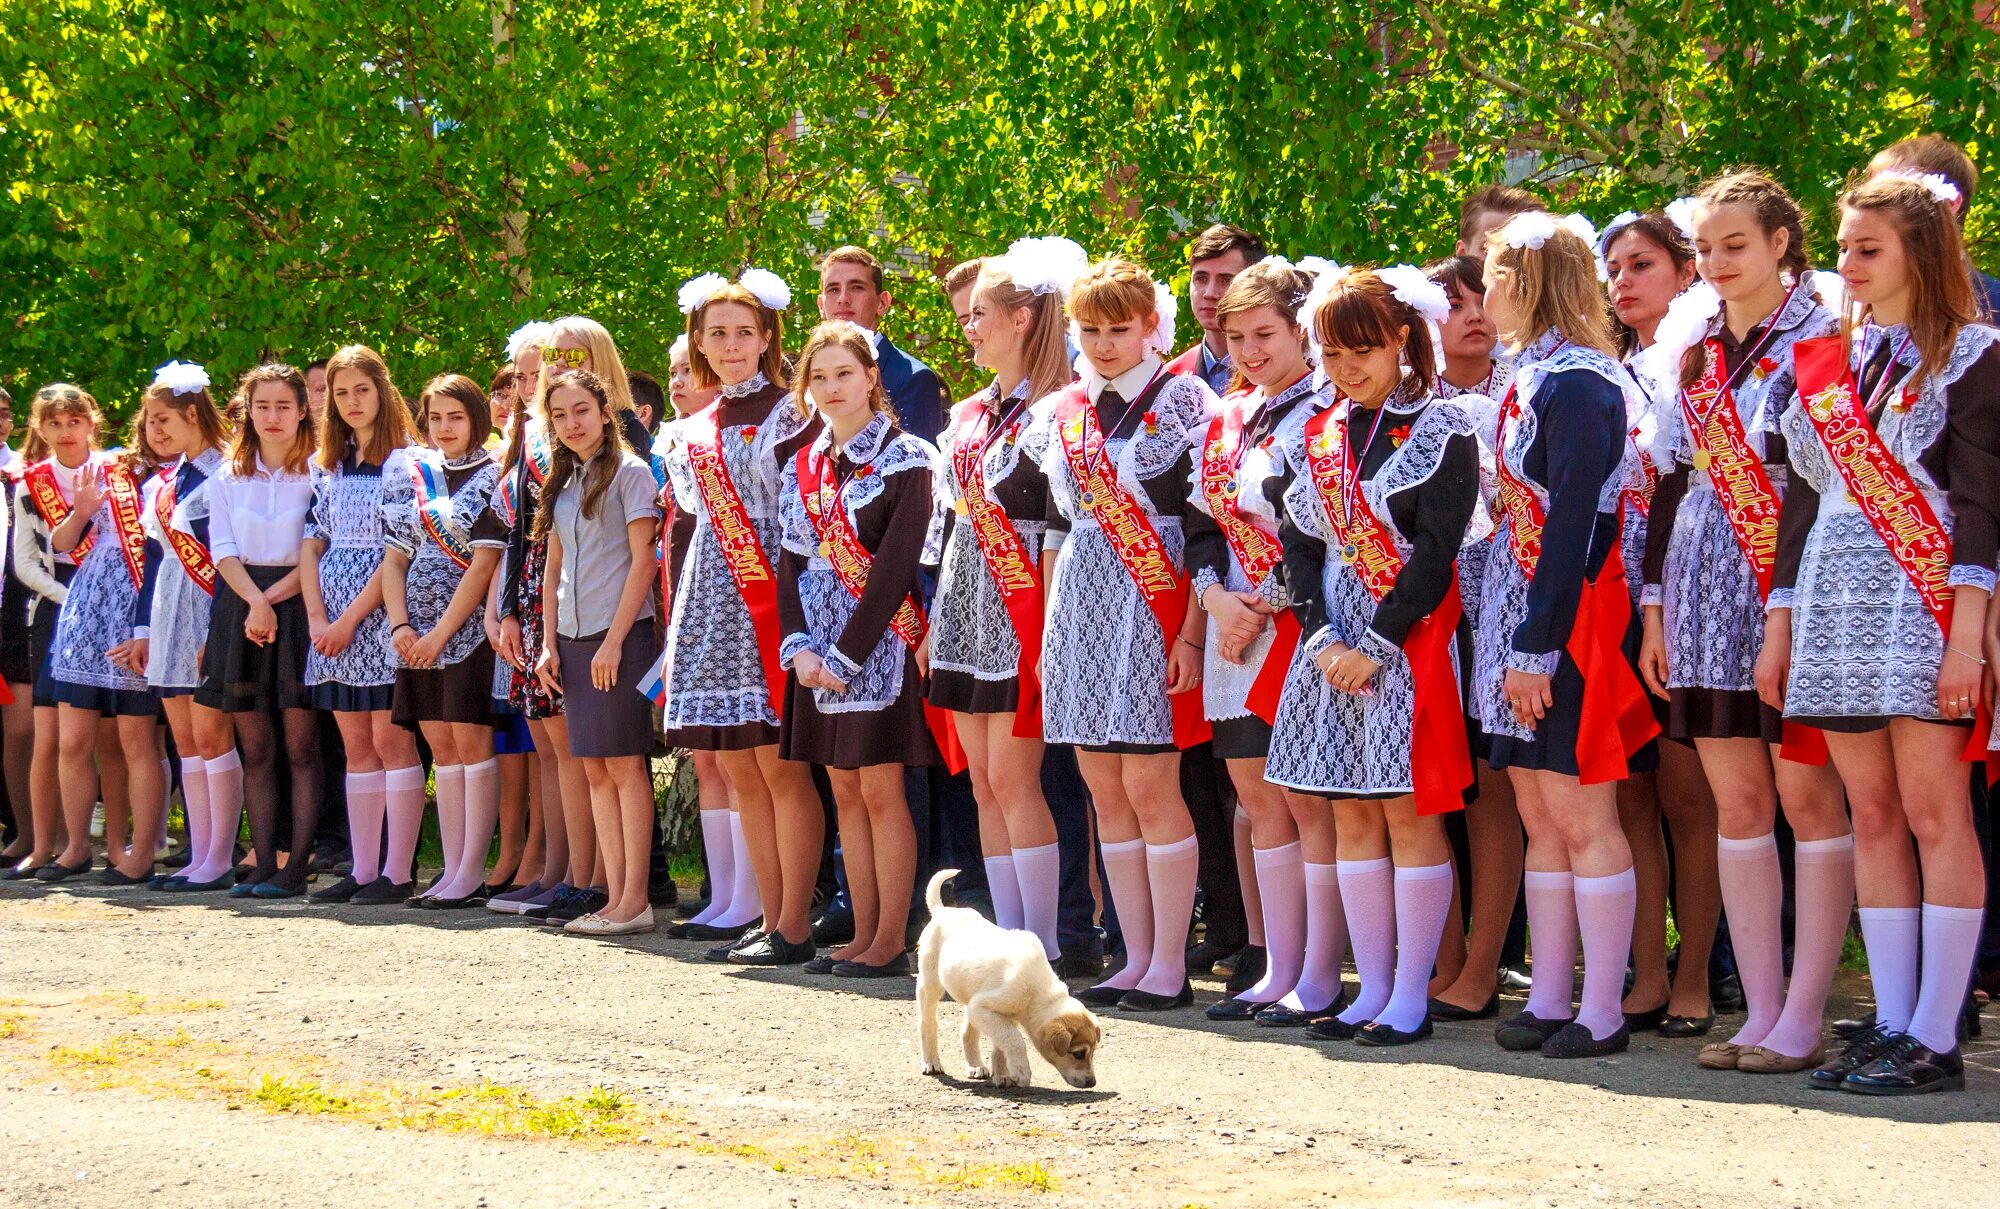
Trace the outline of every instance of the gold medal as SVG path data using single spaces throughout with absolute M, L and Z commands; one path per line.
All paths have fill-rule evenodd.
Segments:
M 1708 470 L 1713 460 L 1710 450 L 1703 448 L 1694 450 L 1692 458 L 1695 469 L 1703 471 Z
M 1359 554 L 1358 546 L 1353 543 L 1348 543 L 1341 549 L 1341 557 L 1344 563 L 1351 565 L 1357 561 Z
M 955 510 L 958 515 L 965 516 L 969 514 L 969 503 L 966 498 L 961 497 L 955 501 Z
M 820 558 L 830 560 L 832 552 L 832 545 L 830 541 L 822 540 L 819 545 L 818 554 Z

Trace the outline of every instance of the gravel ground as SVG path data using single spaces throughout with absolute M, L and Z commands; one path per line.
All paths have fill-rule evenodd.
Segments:
M 1975 1043 L 1969 1092 L 1887 1102 L 1811 1091 L 1798 1079 L 1701 1072 L 1692 1042 L 1644 1038 L 1618 1059 L 1568 1064 L 1498 1051 L 1483 1023 L 1439 1025 L 1436 1041 L 1400 1052 L 1309 1044 L 1292 1034 L 1207 1024 L 1196 1012 L 1108 1020 L 1095 1091 L 1070 1091 L 1037 1059 L 1035 1089 L 1008 1093 L 918 1075 L 909 982 L 859 984 L 703 964 L 698 946 L 657 937 L 606 944 L 487 914 L 308 906 L 9 884 L 0 902 L 0 1205 L 774 1205 L 1667 1205 L 1798 1206 L 1961 1204 L 1991 1197 L 2000 1138 L 2000 1045 Z M 569 1110 L 598 1086 L 620 1094 L 583 1126 Z M 535 1105 L 539 1114 L 465 1113 L 461 1105 Z M 956 1008 L 945 1008 L 945 1054 L 955 1054 Z M 1842 1011 L 1866 987 L 1842 984 Z

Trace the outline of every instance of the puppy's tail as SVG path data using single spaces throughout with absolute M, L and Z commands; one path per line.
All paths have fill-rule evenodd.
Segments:
M 929 881 L 926 891 L 926 902 L 930 912 L 935 913 L 944 907 L 941 895 L 942 888 L 946 882 L 957 876 L 960 871 L 955 868 L 939 869 Z

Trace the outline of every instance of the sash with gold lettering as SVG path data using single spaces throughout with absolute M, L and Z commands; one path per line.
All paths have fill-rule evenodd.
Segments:
M 1079 383 L 1066 388 L 1057 408 L 1059 439 L 1083 506 L 1092 515 L 1156 619 L 1169 654 L 1184 619 L 1189 589 L 1187 579 L 1177 571 L 1142 507 L 1120 486 L 1084 387 Z M 1183 750 L 1207 741 L 1211 734 L 1199 688 L 1167 696 L 1173 719 L 1173 742 Z
M 1843 339 L 1832 336 L 1798 341 L 1793 350 L 1798 389 L 1807 416 L 1849 494 L 1907 577 L 1949 642 L 1956 594 L 1949 584 L 1953 544 L 1932 507 L 1904 467 L 1887 448 L 1870 419 L 1858 391 Z M 1983 692 L 1966 760 L 1984 760 L 1991 704 Z
M 425 531 L 442 552 L 462 571 L 469 567 L 472 559 L 472 546 L 467 536 L 454 526 L 452 498 L 444 468 L 419 457 L 410 458 L 417 514 Z
M 780 635 L 775 578 L 752 521 L 732 481 L 722 449 L 719 401 L 701 412 L 699 430 L 686 444 L 689 463 L 728 571 L 748 610 L 773 711 L 782 717 L 785 673 L 779 662 Z
M 135 590 L 143 585 L 146 539 L 142 525 L 143 502 L 139 478 L 120 461 L 115 460 L 103 464 L 104 496 L 109 504 L 119 548 Z
M 1612 545 L 1596 580 L 1584 582 L 1566 649 L 1576 665 L 1584 686 L 1575 752 L 1582 785 L 1619 781 L 1630 775 L 1629 759 L 1660 731 L 1634 671 L 1624 657 L 1623 644 L 1631 616 L 1631 602 L 1615 527 Z M 1511 471 L 1506 458 L 1509 425 L 1523 413 L 1516 386 L 1507 393 L 1499 412 L 1495 444 L 1500 508 L 1508 523 L 1510 552 L 1531 583 L 1541 551 L 1545 511 L 1531 488 Z
M 1705 342 L 1706 364 L 1700 379 L 1680 396 L 1680 406 L 1694 444 L 1693 461 L 1696 470 L 1705 470 L 1720 500 L 1734 536 L 1755 577 L 1760 600 L 1768 600 L 1774 567 L 1780 502 L 1763 463 L 1749 443 L 1725 375 L 1723 345 L 1718 338 Z M 1795 722 L 1785 722 L 1781 755 L 1796 763 L 1824 766 L 1829 759 L 1823 733 Z
M 51 532 L 70 516 L 71 505 L 63 496 L 55 477 L 54 460 L 50 458 L 38 462 L 28 468 L 22 479 L 30 501 Z M 79 566 L 94 545 L 96 535 L 86 532 L 81 541 L 66 554 L 57 557 L 66 557 Z M 79 473 L 93 473 L 96 467 L 87 461 Z
M 1041 686 L 1036 667 L 1041 655 L 1044 606 L 1039 572 L 1008 516 L 986 490 L 984 456 L 990 441 L 991 416 L 982 399 L 975 402 L 977 421 L 967 426 L 951 454 L 960 492 L 960 512 L 971 531 L 1015 631 L 1019 650 L 1016 667 L 1017 703 L 1013 733 L 1022 738 L 1041 738 Z M 1007 432 L 1001 437 L 1012 442 L 1016 434 Z
M 1226 397 L 1221 413 L 1211 421 L 1202 450 L 1199 481 L 1204 500 L 1253 591 L 1282 559 L 1282 550 L 1276 537 L 1246 518 L 1235 506 L 1240 492 L 1238 475 L 1245 453 L 1243 434 L 1255 397 L 1247 390 Z M 1246 698 L 1246 707 L 1268 725 L 1274 721 L 1282 688 L 1300 637 L 1300 625 L 1290 609 L 1279 609 L 1273 618 L 1273 639 Z
M 1414 681 L 1414 709 L 1410 763 L 1418 813 L 1429 816 L 1464 808 L 1463 790 L 1474 781 L 1461 697 L 1452 661 L 1452 642 L 1464 612 L 1455 568 L 1447 595 L 1435 610 L 1412 626 L 1403 647 Z M 1344 399 L 1312 416 L 1305 429 L 1306 465 L 1339 549 L 1332 552 L 1348 566 L 1377 604 L 1392 590 L 1405 564 L 1392 538 L 1354 481 L 1360 472 L 1343 420 L 1353 405 Z
M 840 584 L 858 601 L 864 592 L 873 560 L 872 554 L 863 546 L 839 497 L 841 487 L 830 472 L 832 459 L 818 454 L 811 447 L 798 451 L 794 463 L 801 501 L 817 538 L 822 556 L 827 558 Z M 950 774 L 964 771 L 969 765 L 950 712 L 924 701 L 925 719 Z M 927 623 L 915 598 L 906 595 L 891 618 L 890 627 L 913 652 L 922 644 Z M 855 472 L 862 477 L 872 468 L 865 463 Z
M 177 474 L 164 475 L 160 490 L 156 493 L 155 514 L 161 531 L 190 579 L 207 594 L 212 596 L 217 573 L 209 548 L 191 534 L 176 528 L 172 523 L 177 497 Z

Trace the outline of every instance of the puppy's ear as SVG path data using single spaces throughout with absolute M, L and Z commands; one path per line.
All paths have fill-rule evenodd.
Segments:
M 1067 1017 L 1064 1022 L 1071 1036 L 1071 1043 L 1092 1046 L 1100 1043 L 1103 1031 L 1099 1019 L 1085 1008 L 1072 1017 Z
M 1043 1025 L 1037 1036 L 1038 1043 L 1045 1053 L 1059 1053 L 1066 1052 L 1072 1044 L 1072 1031 L 1066 1020 L 1059 1018 Z

